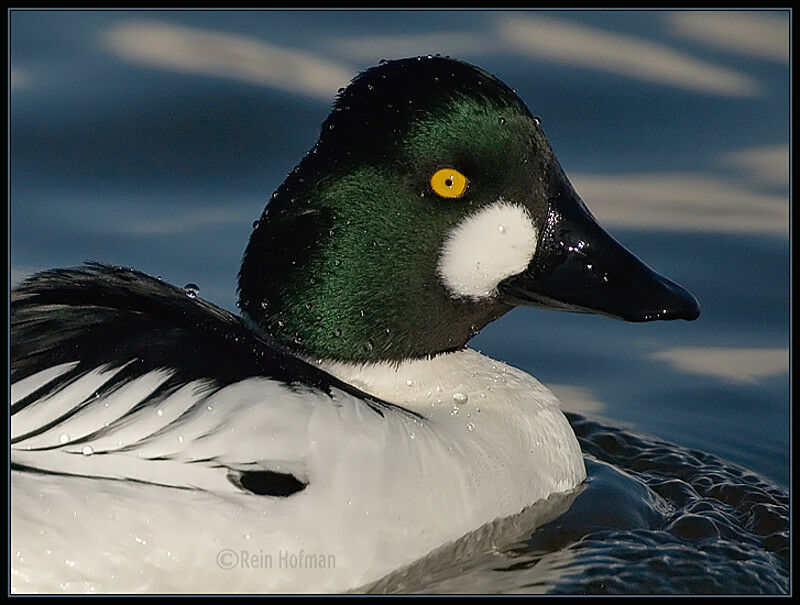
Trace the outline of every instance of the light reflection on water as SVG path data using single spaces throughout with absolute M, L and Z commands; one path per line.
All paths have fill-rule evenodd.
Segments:
M 272 191 L 313 143 L 341 79 L 388 56 L 447 52 L 486 68 L 513 86 L 536 114 L 581 195 L 613 235 L 655 269 L 692 290 L 702 304 L 699 321 L 633 325 L 597 317 L 517 309 L 485 330 L 471 343 L 485 353 L 527 370 L 555 389 L 569 409 L 678 444 L 714 454 L 760 474 L 786 489 L 789 481 L 789 378 L 785 359 L 789 344 L 788 144 L 788 55 L 781 54 L 785 13 L 702 16 L 661 12 L 587 12 L 530 14 L 479 12 L 57 12 L 15 11 L 11 17 L 11 281 L 39 269 L 78 264 L 88 259 L 132 266 L 178 285 L 196 282 L 202 297 L 234 310 L 237 268 L 251 228 Z M 501 556 L 507 567 L 477 554 L 468 572 L 417 584 L 418 590 L 536 592 L 589 586 L 556 581 L 579 553 L 566 547 L 541 554 L 534 538 Z M 589 461 L 590 481 L 562 521 L 583 531 L 602 512 L 617 462 Z M 618 492 L 623 521 L 650 505 L 647 479 L 624 479 Z M 540 35 L 532 47 L 524 33 L 551 31 L 560 22 L 562 39 L 588 45 L 593 65 Z M 780 565 L 758 550 L 752 561 L 766 566 L 765 581 L 752 590 L 783 586 Z M 660 590 L 656 563 L 622 588 Z M 721 564 L 718 588 L 747 588 L 737 582 L 750 572 Z M 613 520 L 605 519 L 608 528 L 633 532 Z M 591 569 L 591 546 L 581 569 Z M 615 53 L 613 44 L 636 52 Z

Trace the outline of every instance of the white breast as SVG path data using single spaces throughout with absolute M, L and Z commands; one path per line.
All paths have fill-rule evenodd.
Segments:
M 371 582 L 498 517 L 506 517 L 551 494 L 570 490 L 586 477 L 577 442 L 553 395 L 531 376 L 468 350 L 392 367 L 387 365 L 353 366 L 321 364 L 328 371 L 366 391 L 419 413 L 421 417 L 388 408 L 379 416 L 358 398 L 334 389 L 330 396 L 299 388 L 281 388 L 281 402 L 275 402 L 275 387 L 256 379 L 230 387 L 239 405 L 218 392 L 214 412 L 231 416 L 224 422 L 215 422 L 214 436 L 198 435 L 195 447 L 208 447 L 221 459 L 245 450 L 251 459 L 262 443 L 263 460 L 305 470 L 306 489 L 287 498 L 205 489 L 179 489 L 129 481 L 13 472 L 12 481 L 12 582 L 15 591 L 187 591 L 206 592 L 341 591 Z M 175 472 L 192 465 L 188 452 L 184 463 L 174 463 Z

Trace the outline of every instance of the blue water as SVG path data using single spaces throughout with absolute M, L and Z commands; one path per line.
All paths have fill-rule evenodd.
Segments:
M 121 55 L 103 42 L 109 29 L 129 21 L 163 24 L 237 36 L 331 60 L 354 73 L 380 60 L 380 43 L 370 59 L 349 54 L 338 45 L 342 40 L 448 32 L 462 39 L 497 42 L 496 48 L 464 45 L 459 57 L 482 66 L 511 85 L 539 117 L 567 174 L 606 175 L 696 173 L 745 186 L 758 194 L 788 197 L 788 184 L 748 177 L 720 158 L 733 151 L 789 144 L 789 63 L 736 52 L 674 34 L 667 12 L 547 12 L 549 18 L 668 47 L 707 64 L 744 74 L 759 85 L 757 95 L 723 95 L 525 54 L 499 42 L 500 20 L 509 16 L 488 11 L 120 12 L 12 11 L 10 22 L 11 105 L 10 116 L 10 237 L 12 282 L 40 269 L 78 264 L 89 259 L 135 267 L 176 284 L 197 283 L 202 297 L 234 310 L 236 272 L 252 226 L 272 192 L 315 140 L 333 98 L 273 86 L 149 64 Z M 787 366 L 771 368 L 744 382 L 731 365 L 713 373 L 679 367 L 653 355 L 678 347 L 787 350 L 790 337 L 790 229 L 763 231 L 722 227 L 703 231 L 654 223 L 643 226 L 608 225 L 613 235 L 648 264 L 691 290 L 702 303 L 699 321 L 629 324 L 600 317 L 518 308 L 485 329 L 471 344 L 485 353 L 529 371 L 545 383 L 576 388 L 592 401 L 591 409 L 576 409 L 590 418 L 679 447 L 706 452 L 755 473 L 785 492 L 790 482 L 790 379 Z M 591 478 L 567 521 L 583 538 L 600 529 L 588 523 L 615 484 L 601 464 L 624 466 L 618 459 L 601 463 L 590 439 L 585 444 Z M 786 570 L 767 555 L 765 565 L 778 580 L 748 586 L 746 575 L 722 565 L 713 583 L 686 583 L 680 592 L 786 591 Z M 537 584 L 554 590 L 659 592 L 664 587 L 656 565 L 623 584 Z M 520 580 L 499 580 L 487 571 L 479 591 L 527 591 L 525 571 L 510 571 Z M 469 584 L 457 575 L 439 588 L 456 593 Z M 541 558 L 535 533 L 521 552 Z M 621 503 L 643 502 L 628 483 Z M 449 52 L 429 42 L 414 52 Z M 605 529 L 621 523 L 605 520 Z

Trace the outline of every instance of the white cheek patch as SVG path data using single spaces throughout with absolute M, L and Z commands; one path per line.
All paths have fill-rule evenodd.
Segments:
M 446 237 L 438 262 L 438 273 L 447 289 L 455 296 L 477 299 L 491 297 L 501 280 L 524 271 L 535 254 L 537 242 L 537 232 L 532 217 L 524 207 L 501 200 L 464 219 Z

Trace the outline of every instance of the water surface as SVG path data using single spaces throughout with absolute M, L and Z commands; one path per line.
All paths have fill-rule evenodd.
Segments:
M 236 12 L 12 11 L 10 23 L 10 237 L 12 282 L 37 270 L 94 260 L 134 267 L 179 285 L 197 283 L 202 297 L 233 311 L 237 269 L 252 226 L 271 193 L 314 142 L 339 85 L 380 58 L 441 52 L 477 63 L 513 86 L 538 117 L 579 193 L 613 235 L 652 267 L 692 290 L 703 309 L 699 321 L 632 324 L 596 317 L 519 308 L 486 328 L 471 344 L 487 354 L 522 368 L 552 387 L 566 405 L 586 454 L 589 479 L 562 516 L 537 530 L 529 528 L 489 556 L 477 546 L 465 565 L 433 564 L 373 589 L 456 592 L 782 592 L 789 589 L 786 552 L 790 461 L 788 146 L 789 134 L 788 56 L 780 48 L 788 13 L 739 13 L 745 29 L 721 41 L 713 27 L 667 12 L 276 11 Z M 582 53 L 572 58 L 551 47 L 529 47 L 555 22 Z M 311 61 L 302 69 L 274 70 L 294 60 Z M 629 48 L 621 60 L 603 50 L 610 47 Z M 178 49 L 154 41 L 185 41 Z

